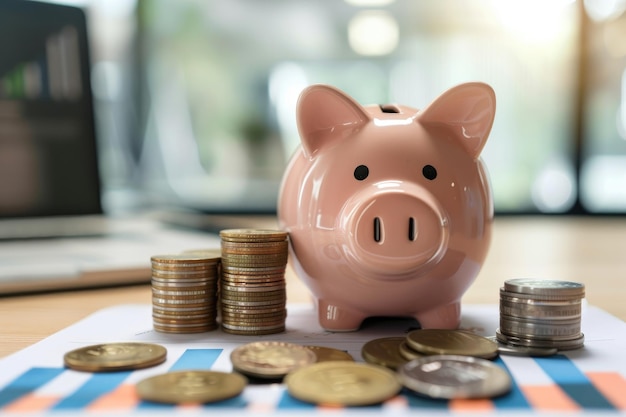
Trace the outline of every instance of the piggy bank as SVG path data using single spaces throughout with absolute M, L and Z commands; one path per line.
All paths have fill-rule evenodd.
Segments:
M 475 279 L 488 252 L 493 218 L 493 202 L 488 176 L 480 155 L 491 129 L 495 113 L 495 94 L 491 87 L 482 83 L 466 83 L 447 90 L 423 110 L 397 105 L 362 106 L 342 91 L 327 85 L 311 85 L 301 93 L 297 106 L 297 122 L 301 143 L 286 167 L 280 188 L 277 206 L 279 225 L 290 234 L 290 264 L 315 297 L 320 326 L 329 331 L 352 331 L 360 328 L 364 319 L 370 317 L 413 317 L 425 328 L 457 328 L 460 321 L 461 297 Z

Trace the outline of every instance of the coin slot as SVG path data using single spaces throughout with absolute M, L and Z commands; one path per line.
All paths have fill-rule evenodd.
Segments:
M 416 223 L 414 218 L 410 216 L 409 221 L 408 237 L 410 241 L 415 241 L 416 237 Z
M 400 109 L 395 105 L 391 104 L 383 104 L 379 105 L 380 108 L 383 113 L 389 113 L 396 114 L 400 113 Z
M 380 218 L 376 217 L 375 216 L 373 225 L 374 227 L 374 240 L 379 243 L 381 242 L 382 238 L 381 227 L 381 223 Z

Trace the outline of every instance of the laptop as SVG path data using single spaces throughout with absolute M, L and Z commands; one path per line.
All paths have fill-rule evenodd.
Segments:
M 1 0 L 0 5 L 0 294 L 7 294 L 150 282 L 150 255 L 194 249 L 220 247 L 217 235 L 177 229 L 147 218 L 112 218 L 103 211 L 98 149 L 91 92 L 89 47 L 86 17 L 81 8 L 24 0 Z

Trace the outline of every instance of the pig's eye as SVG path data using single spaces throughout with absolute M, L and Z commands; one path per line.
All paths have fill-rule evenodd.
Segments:
M 425 165 L 422 169 L 422 173 L 425 178 L 429 180 L 433 180 L 436 178 L 437 174 L 437 170 L 431 165 Z
M 367 178 L 369 174 L 369 170 L 367 166 L 364 165 L 360 165 L 355 168 L 354 172 L 354 176 L 357 180 L 361 181 Z

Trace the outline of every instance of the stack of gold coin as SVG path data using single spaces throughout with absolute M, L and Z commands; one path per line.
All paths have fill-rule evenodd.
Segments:
M 229 229 L 220 231 L 222 255 L 222 262 L 220 286 L 220 308 L 222 329 L 227 333 L 245 335 L 258 335 L 279 333 L 285 331 L 286 307 L 286 293 L 285 272 L 288 254 L 287 232 L 273 230 Z
M 218 267 L 220 256 L 218 250 L 213 254 L 208 253 L 198 254 L 189 253 L 165 255 L 156 255 L 151 257 L 152 269 L 152 312 L 154 329 L 160 332 L 171 333 L 196 333 L 217 329 L 217 287 L 219 278 Z
M 555 348 L 559 350 L 568 350 L 582 347 L 584 343 L 584 336 L 581 330 L 581 306 L 585 293 L 585 288 L 583 284 L 567 281 L 536 279 L 520 279 L 508 279 L 500 290 L 500 326 L 496 333 L 496 337 L 499 342 L 509 345 L 538 348 Z

